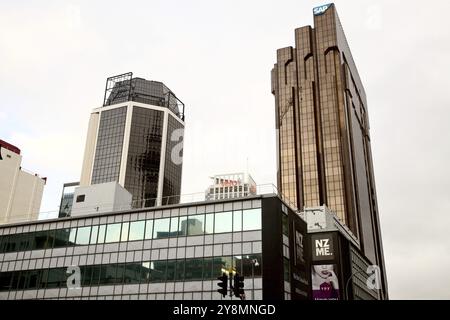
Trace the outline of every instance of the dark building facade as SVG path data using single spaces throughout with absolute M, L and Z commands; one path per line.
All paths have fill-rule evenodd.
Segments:
M 366 95 L 334 4 L 314 8 L 314 28 L 307 26 L 295 30 L 295 47 L 282 48 L 277 51 L 277 61 L 272 72 L 272 92 L 275 96 L 277 137 L 278 183 L 279 190 L 300 209 L 326 205 L 337 214 L 341 222 L 348 226 L 359 240 L 364 254 L 372 263 L 380 266 L 383 272 L 384 289 L 387 293 L 387 284 L 384 269 L 384 261 L 372 159 Z
M 184 119 L 184 104 L 162 82 L 150 81 L 140 78 L 133 78 L 132 73 L 107 78 L 103 107 L 95 109 L 91 114 L 80 186 L 85 186 L 116 181 L 131 193 L 133 197 L 133 208 L 146 207 L 158 205 L 178 203 L 181 190 L 182 154 Z
M 310 299 L 310 245 L 308 241 L 306 223 L 275 194 L 260 196 L 185 204 L 169 205 L 145 209 L 139 209 L 0 226 L 0 299 L 94 299 L 207 300 L 233 299 L 228 296 L 224 298 L 217 291 L 217 277 L 222 275 L 222 269 L 233 270 L 244 277 L 245 300 L 277 299 Z M 78 270 L 78 281 L 71 282 L 70 277 Z

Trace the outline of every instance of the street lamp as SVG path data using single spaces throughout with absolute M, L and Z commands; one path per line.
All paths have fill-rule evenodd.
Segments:
M 355 272 L 349 277 L 349 278 L 346 283 L 345 288 L 345 292 L 346 300 L 349 300 L 348 290 L 348 286 L 350 282 L 351 279 L 352 281 L 352 278 L 358 274 L 365 272 L 364 270 L 360 270 Z

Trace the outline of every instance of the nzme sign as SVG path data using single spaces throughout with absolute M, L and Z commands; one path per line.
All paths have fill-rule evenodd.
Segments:
M 326 12 L 327 10 L 332 4 L 326 4 L 328 5 L 324 5 L 317 7 L 313 8 L 313 11 L 314 15 L 320 15 Z
M 333 255 L 331 251 L 330 242 L 330 240 L 328 239 L 321 239 L 315 241 L 316 252 L 316 256 L 318 257 L 331 256 Z
M 333 235 L 316 234 L 312 236 L 311 240 L 312 250 L 312 257 L 313 261 L 320 261 L 331 260 L 335 258 L 335 252 L 334 244 Z

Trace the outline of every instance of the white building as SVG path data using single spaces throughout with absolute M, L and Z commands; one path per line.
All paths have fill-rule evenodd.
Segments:
M 205 199 L 208 200 L 231 199 L 240 198 L 249 196 L 253 196 L 257 194 L 256 184 L 250 175 L 246 173 L 238 173 L 234 174 L 227 174 L 217 175 L 211 178 L 213 182 L 206 191 Z
M 132 208 L 132 194 L 116 182 L 108 182 L 110 183 L 105 183 L 82 187 L 77 187 L 74 192 L 72 209 L 71 210 L 71 216 L 82 216 L 92 214 L 128 210 Z
M 39 213 L 44 187 L 46 183 L 46 178 L 41 178 L 36 174 L 32 174 L 22 170 L 21 165 L 22 157 L 18 148 L 0 139 L 0 224 L 14 223 L 27 221 L 38 220 Z

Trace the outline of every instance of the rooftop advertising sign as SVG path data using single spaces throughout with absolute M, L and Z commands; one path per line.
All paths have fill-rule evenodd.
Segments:
M 328 9 L 330 7 L 334 4 L 331 3 L 329 4 L 328 4 L 313 8 L 313 14 L 316 16 L 324 14 Z

